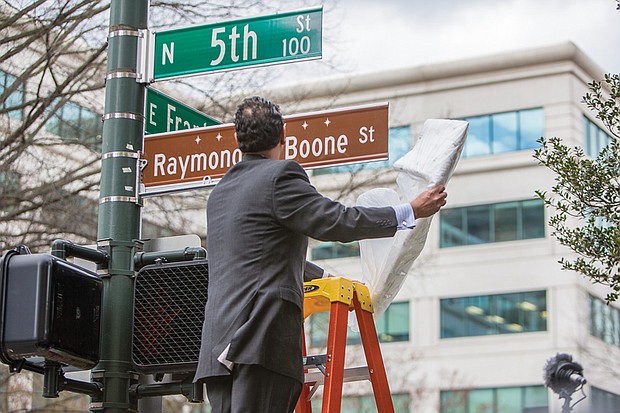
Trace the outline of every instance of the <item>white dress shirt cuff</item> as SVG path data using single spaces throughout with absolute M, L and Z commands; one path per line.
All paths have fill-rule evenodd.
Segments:
M 396 214 L 397 224 L 397 229 L 399 230 L 408 229 L 413 229 L 416 225 L 415 218 L 412 206 L 408 203 L 392 206 Z

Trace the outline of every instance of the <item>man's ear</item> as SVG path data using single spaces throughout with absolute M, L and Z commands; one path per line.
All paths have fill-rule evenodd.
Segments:
M 285 144 L 286 136 L 286 123 L 284 123 L 281 134 L 280 140 L 280 144 L 283 145 Z
M 238 146 L 238 141 L 237 134 L 235 131 L 234 134 L 235 141 L 237 144 Z

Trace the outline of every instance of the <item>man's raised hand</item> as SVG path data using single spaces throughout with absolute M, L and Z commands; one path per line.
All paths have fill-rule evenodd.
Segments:
M 434 187 L 422 193 L 412 201 L 410 203 L 413 209 L 415 218 L 423 218 L 428 217 L 436 213 L 442 207 L 446 204 L 447 193 L 445 191 L 445 185 L 439 184 Z

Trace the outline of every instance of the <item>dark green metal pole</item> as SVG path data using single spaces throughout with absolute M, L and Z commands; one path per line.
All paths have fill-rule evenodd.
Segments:
M 134 270 L 133 258 L 136 248 L 136 240 L 140 239 L 141 211 L 138 196 L 138 158 L 143 146 L 144 98 L 144 85 L 136 81 L 137 46 L 140 30 L 147 27 L 149 0 L 112 0 L 111 4 L 103 137 L 101 182 L 98 223 L 98 248 L 106 250 L 109 255 L 108 269 L 99 271 L 103 279 L 103 299 L 101 313 L 100 363 L 92 371 L 92 380 L 103 384 L 103 392 L 101 398 L 92 397 L 90 412 L 123 413 L 137 411 L 137 400 L 130 397 L 130 387 L 137 382 L 138 375 L 132 370 L 131 356 Z

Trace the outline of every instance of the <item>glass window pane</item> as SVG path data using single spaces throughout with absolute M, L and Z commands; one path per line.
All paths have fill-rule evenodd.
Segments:
M 600 338 L 602 337 L 603 324 L 602 311 L 601 312 L 602 301 L 599 300 L 591 296 L 590 299 L 590 312 L 591 310 L 590 319 L 590 333 L 594 336 Z
M 493 242 L 507 241 L 545 237 L 545 218 L 543 201 L 538 199 L 487 205 L 483 205 L 442 210 L 440 214 L 440 244 L 442 248 L 461 245 L 469 245 Z
M 611 140 L 608 134 L 602 130 L 603 129 L 598 128 L 598 136 L 599 148 L 599 152 L 607 146 L 611 141 Z
M 607 132 L 599 127 L 584 115 L 584 147 L 586 154 L 592 157 L 596 157 L 600 151 L 610 143 L 611 138 Z
M 0 103 L 0 107 L 4 109 L 14 109 L 7 113 L 10 118 L 21 120 L 22 118 L 22 109 L 18 108 L 24 101 L 24 85 L 22 84 L 17 87 L 10 95 L 6 97 L 4 101 Z M 18 78 L 6 72 L 0 71 L 0 94 L 4 93 L 6 89 L 12 86 L 17 79 Z
M 527 149 L 536 148 L 540 146 L 536 141 L 544 135 L 544 112 L 542 108 L 535 109 L 525 110 L 519 112 L 520 140 L 520 149 Z
M 389 128 L 389 146 L 388 150 L 389 156 L 389 160 L 382 162 L 370 163 L 367 165 L 373 169 L 385 168 L 394 164 L 394 162 L 402 157 L 412 149 L 412 142 L 410 129 L 407 125 L 406 127 Z
M 548 407 L 548 393 L 547 389 L 543 386 L 528 386 L 524 388 L 524 408 L 544 407 Z
M 79 125 L 81 137 L 81 142 L 88 144 L 94 144 L 99 142 L 101 138 L 102 130 L 102 123 L 98 115 L 88 110 L 82 109 L 80 121 Z
M 320 313 L 315 313 L 309 316 L 308 324 L 309 323 L 310 346 L 315 347 L 322 347 L 326 346 L 327 342 L 328 329 L 329 323 L 329 312 L 322 312 Z
M 19 87 L 19 88 L 9 95 L 6 99 L 4 103 L 4 107 L 8 109 L 15 108 L 15 109 L 8 112 L 8 116 L 13 119 L 22 120 L 22 109 L 20 107 L 24 101 L 23 87 Z
M 514 151 L 518 149 L 517 142 L 517 133 L 518 129 L 517 120 L 517 112 L 507 112 L 509 113 L 494 114 L 492 117 L 492 150 L 494 154 Z
M 519 321 L 518 310 L 516 304 L 518 294 L 506 294 L 502 295 L 494 296 L 493 314 L 490 315 L 489 319 L 494 323 L 498 333 L 503 334 L 515 332 L 521 332 L 522 328 L 518 322 Z
M 334 248 L 331 242 L 324 242 L 312 248 L 311 254 L 312 260 L 321 260 L 333 258 L 333 254 Z
M 320 168 L 314 169 L 313 175 L 322 175 L 334 173 L 354 173 L 362 170 L 373 169 L 383 169 L 391 166 L 397 160 L 411 150 L 412 146 L 411 134 L 409 125 L 401 127 L 396 127 L 388 129 L 388 152 L 389 160 L 376 162 L 378 161 L 354 165 Z
M 360 248 L 358 242 L 345 243 L 333 242 L 321 242 L 320 244 L 314 247 L 311 252 L 311 256 L 313 260 L 334 259 L 338 258 L 355 257 L 360 255 Z
M 392 397 L 394 408 L 395 413 L 410 413 L 410 401 L 411 399 L 410 394 L 406 393 L 407 394 L 393 394 Z
M 528 200 L 522 202 L 522 239 L 540 238 L 544 238 L 545 234 L 544 204 L 542 200 L 535 199 L 537 200 Z
M 586 154 L 592 156 L 595 150 L 592 144 L 592 137 L 590 134 L 590 122 L 587 117 L 583 116 L 583 146 L 585 150 Z
M 525 327 L 525 331 L 546 331 L 547 327 L 547 320 L 546 291 L 538 291 L 536 292 L 531 292 L 524 294 L 523 301 L 521 305 L 524 313 L 524 319 L 523 323 Z M 528 303 L 534 304 L 530 307 Z
M 467 413 L 467 408 L 468 392 L 464 391 L 442 391 L 440 394 L 440 409 L 441 413 Z
M 534 292 L 503 294 L 483 296 L 475 296 L 445 299 L 440 300 L 440 308 L 441 338 L 517 333 L 533 331 L 546 331 L 546 291 L 535 291 Z
M 592 398 L 591 403 L 591 411 L 598 413 L 618 413 L 618 406 L 620 406 L 620 396 L 616 394 L 599 389 L 595 387 L 591 387 L 591 394 Z
M 357 345 L 361 343 L 361 337 L 359 332 L 353 331 L 349 326 L 347 329 L 347 337 L 346 344 L 349 345 Z
M 464 119 L 469 122 L 469 127 L 465 146 L 463 152 L 463 157 L 468 157 L 484 155 L 491 153 L 490 116 L 482 116 L 478 117 L 475 117 Z
M 71 102 L 67 102 L 63 107 L 62 116 L 64 121 L 76 125 L 79 123 L 80 117 L 81 107 Z
M 361 398 L 358 396 L 345 396 L 342 398 L 341 411 L 343 413 L 355 413 L 360 412 L 361 408 Z
M 494 334 L 497 332 L 494 324 L 489 321 L 493 314 L 492 305 L 494 300 L 493 296 L 474 296 L 472 297 L 466 297 L 462 300 L 464 301 L 465 325 L 466 336 L 476 336 Z
M 80 112 L 80 107 L 69 102 L 63 106 L 61 114 L 60 125 L 60 136 L 62 139 L 79 141 L 80 135 L 79 126 Z
M 487 243 L 491 241 L 490 226 L 490 207 L 486 204 L 481 206 L 476 206 L 467 208 L 467 232 L 468 236 L 467 241 L 468 244 L 474 244 Z
M 497 412 L 506 413 L 523 413 L 522 411 L 523 405 L 521 388 L 517 387 L 511 387 L 507 388 L 501 388 L 497 389 Z
M 462 299 L 455 298 L 451 299 L 444 299 L 440 300 L 440 308 L 441 338 L 461 337 L 466 336 Z
M 390 304 L 386 311 L 379 319 L 377 325 L 377 332 L 381 342 L 406 341 L 409 339 L 409 302 L 398 302 Z
M 496 242 L 516 240 L 517 238 L 517 202 L 508 202 L 494 205 L 494 236 Z
M 620 311 L 613 309 L 611 312 L 611 325 L 612 329 L 611 340 L 610 344 L 617 346 L 620 346 Z
M 493 390 L 491 389 L 477 389 L 471 391 L 469 395 L 469 400 L 468 413 L 494 413 Z
M 359 397 L 360 401 L 360 405 L 358 409 L 354 411 L 350 412 L 353 413 L 376 413 L 377 410 L 376 405 L 374 398 L 374 396 L 365 395 Z
M 467 235 L 465 231 L 464 218 L 464 208 L 452 208 L 443 210 L 440 213 L 440 247 L 447 247 L 465 245 L 467 244 Z
M 594 157 L 597 155 L 600 150 L 600 147 L 598 141 L 597 127 L 594 123 L 590 121 L 589 123 L 588 132 L 591 144 L 590 147 L 591 147 L 591 151 L 590 155 Z

